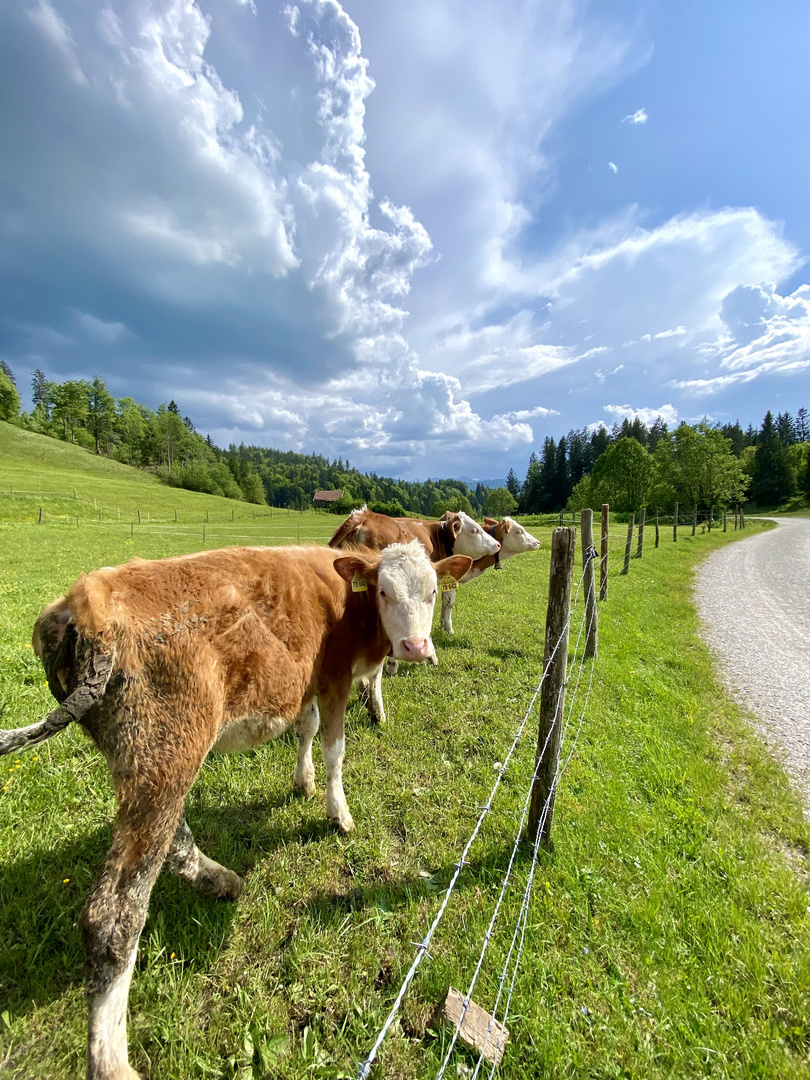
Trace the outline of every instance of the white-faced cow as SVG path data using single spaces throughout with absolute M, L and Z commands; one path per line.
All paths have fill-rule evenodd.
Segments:
M 508 516 L 500 520 L 485 517 L 484 524 L 487 530 L 500 544 L 500 551 L 495 555 L 487 555 L 475 560 L 469 572 L 460 579 L 459 584 L 464 584 L 474 579 L 491 567 L 499 569 L 502 562 L 520 553 L 538 550 L 541 542 L 529 534 L 523 526 Z M 456 596 L 456 590 L 447 590 L 442 592 L 441 614 L 441 626 L 448 634 L 453 635 L 452 612 Z
M 321 714 L 327 818 L 345 833 L 354 827 L 342 786 L 345 708 L 353 679 L 375 671 L 389 651 L 401 661 L 425 661 L 432 652 L 430 635 L 438 575 L 460 578 L 470 569 L 471 559 L 455 555 L 432 565 L 419 543 L 390 545 L 384 552 L 343 552 L 322 548 L 234 548 L 156 561 L 139 560 L 87 574 L 41 614 L 34 631 L 34 647 L 42 660 L 52 693 L 61 705 L 39 724 L 0 733 L 0 754 L 33 746 L 78 720 L 107 759 L 118 801 L 118 817 L 104 869 L 90 895 L 80 921 L 87 955 L 89 1023 L 88 1080 L 130 1080 L 138 1075 L 128 1065 L 126 1022 L 128 991 L 152 887 L 163 863 L 208 897 L 234 898 L 241 891 L 241 878 L 200 853 L 182 814 L 186 795 L 209 750 L 246 751 L 294 726 L 299 742 L 294 788 L 307 795 L 315 793 L 311 747 Z
M 440 520 L 428 522 L 409 518 L 394 518 L 374 512 L 365 506 L 352 512 L 336 530 L 329 542 L 330 547 L 350 550 L 360 545 L 377 550 L 385 550 L 391 543 L 419 540 L 434 564 L 452 553 L 468 556 L 474 561 L 489 556 L 495 559 L 500 549 L 500 542 L 464 512 L 447 512 Z M 382 694 L 382 663 L 380 668 L 361 683 L 361 694 L 372 720 L 382 724 L 386 719 Z M 388 672 L 395 673 L 397 657 L 388 659 Z M 431 661 L 436 664 L 435 652 L 431 652 Z

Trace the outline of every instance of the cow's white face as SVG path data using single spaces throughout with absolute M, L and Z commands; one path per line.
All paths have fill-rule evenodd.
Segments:
M 476 559 L 497 553 L 500 549 L 500 543 L 464 512 L 459 512 L 458 517 L 461 527 L 456 536 L 453 549 L 454 553 Z
M 508 517 L 503 519 L 507 527 L 503 540 L 501 554 L 502 558 L 507 556 L 514 555 L 524 552 L 537 550 L 540 546 L 540 541 L 529 534 L 522 525 Z
M 391 544 L 382 553 L 377 574 L 377 596 L 381 620 L 386 634 L 392 644 L 394 659 L 407 661 L 423 661 L 432 653 L 432 644 L 430 638 L 433 613 L 437 592 L 437 580 L 436 573 L 420 543 L 415 540 L 407 544 Z

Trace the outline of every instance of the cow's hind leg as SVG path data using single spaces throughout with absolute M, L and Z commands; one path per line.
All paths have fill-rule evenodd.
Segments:
M 166 867 L 185 880 L 203 896 L 213 899 L 236 899 L 245 883 L 236 873 L 204 855 L 195 844 L 193 836 L 183 816 L 177 828 L 165 861 Z
M 294 726 L 298 741 L 298 752 L 294 778 L 294 791 L 308 798 L 314 796 L 316 790 L 314 768 L 312 757 L 312 748 L 313 740 L 319 726 L 319 715 L 317 703 L 314 699 L 305 705 L 295 722 Z
M 101 876 L 91 892 L 80 921 L 86 952 L 89 1037 L 87 1080 L 133 1080 L 138 1076 L 128 1065 L 126 1026 L 127 1000 L 139 939 L 146 917 L 150 894 L 176 830 L 184 798 L 156 798 L 153 791 L 134 804 L 121 806 L 112 844 Z

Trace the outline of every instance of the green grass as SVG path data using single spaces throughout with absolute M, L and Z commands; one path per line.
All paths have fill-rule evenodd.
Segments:
M 527 1077 L 810 1077 L 810 935 L 805 861 L 810 835 L 787 782 L 718 685 L 690 600 L 694 566 L 707 552 L 736 538 L 732 532 L 663 537 L 656 551 L 648 528 L 644 557 L 618 576 L 625 529 L 615 530 L 609 596 L 600 607 L 600 652 L 581 736 L 557 798 L 554 853 L 541 855 L 501 1076 L 509 1080 Z M 247 889 L 235 904 L 205 902 L 172 875 L 159 877 L 129 999 L 132 1064 L 153 1078 L 353 1076 L 376 1036 L 430 921 L 540 676 L 550 532 L 538 530 L 544 546 L 463 587 L 454 614 L 455 638 L 435 632 L 440 668 L 412 667 L 384 683 L 389 724 L 374 729 L 353 695 L 348 716 L 344 785 L 358 831 L 345 838 L 325 826 L 323 769 L 316 752 L 317 796 L 310 803 L 290 796 L 296 747 L 287 737 L 244 756 L 209 758 L 189 798 L 188 819 L 202 850 L 246 877 Z M 0 760 L 0 1071 L 10 1077 L 73 1077 L 82 1072 L 86 1037 L 77 917 L 109 844 L 114 804 L 103 761 L 76 727 L 25 755 Z M 32 723 L 52 706 L 41 670 L 27 642 L 38 610 L 85 570 L 139 556 L 152 557 L 199 549 L 202 538 L 170 528 L 50 524 L 0 523 L 0 726 Z M 449 1035 L 435 1016 L 449 984 L 467 988 L 506 868 L 533 762 L 532 735 L 520 746 L 435 937 L 372 1075 L 395 1079 L 434 1077 Z M 531 862 L 523 849 L 474 999 L 491 1007 Z M 313 514 L 299 518 L 315 536 L 328 537 L 335 519 Z M 187 515 L 198 496 L 156 487 Z M 471 1065 L 471 1054 L 458 1048 L 455 1060 Z M 282 529 L 286 515 L 259 525 Z

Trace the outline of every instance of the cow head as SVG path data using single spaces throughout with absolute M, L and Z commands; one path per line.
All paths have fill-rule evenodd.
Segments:
M 464 512 L 450 512 L 445 515 L 443 519 L 454 538 L 453 550 L 455 554 L 468 556 L 473 559 L 477 559 L 487 555 L 494 555 L 500 550 L 500 543 Z
M 501 559 L 524 552 L 537 550 L 540 546 L 540 541 L 529 534 L 523 526 L 509 517 L 504 517 L 500 523 L 494 519 L 484 518 L 485 526 L 500 526 L 501 540 Z
M 430 635 L 438 582 L 447 577 L 458 581 L 471 567 L 470 557 L 455 555 L 432 565 L 421 544 L 414 540 L 407 544 L 390 544 L 379 556 L 362 553 L 356 553 L 337 559 L 333 565 L 343 579 L 351 583 L 358 574 L 370 587 L 376 588 L 376 600 L 384 632 L 391 642 L 393 657 L 398 660 L 415 662 L 429 659 L 433 652 Z

